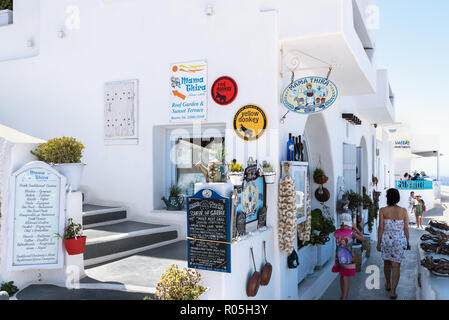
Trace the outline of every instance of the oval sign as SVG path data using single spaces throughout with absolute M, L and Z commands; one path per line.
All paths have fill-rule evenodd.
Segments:
M 258 140 L 264 133 L 267 127 L 267 118 L 265 112 L 259 107 L 255 105 L 245 105 L 236 112 L 233 123 L 234 130 L 237 136 L 246 141 L 251 141 Z
M 214 101 L 218 104 L 223 105 L 227 105 L 233 102 L 237 95 L 238 91 L 238 87 L 234 79 L 228 76 L 224 76 L 217 79 L 213 84 L 211 90 L 211 94 Z
M 338 96 L 338 90 L 335 84 L 331 81 L 325 78 L 312 76 L 310 77 L 306 77 L 296 80 L 285 89 L 282 95 L 282 102 L 286 108 L 294 112 L 302 114 L 311 114 L 321 112 L 329 108 L 336 100 Z

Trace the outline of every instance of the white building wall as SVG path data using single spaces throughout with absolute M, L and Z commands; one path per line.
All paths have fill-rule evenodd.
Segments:
M 149 215 L 152 210 L 161 208 L 160 197 L 166 189 L 163 173 L 166 153 L 160 137 L 164 126 L 170 125 L 168 116 L 170 63 L 207 59 L 209 89 L 215 79 L 223 75 L 231 76 L 237 81 L 240 92 L 231 106 L 218 106 L 209 98 L 207 123 L 225 125 L 229 159 L 236 158 L 243 162 L 249 156 L 276 164 L 285 159 L 285 145 L 289 132 L 303 135 L 308 117 L 290 113 L 282 126 L 278 120 L 287 111 L 279 102 L 280 91 L 291 81 L 287 73 L 280 79 L 280 39 L 330 33 L 342 28 L 352 35 L 348 41 L 356 43 L 356 54 L 365 54 L 353 27 L 349 0 L 288 1 L 189 1 L 118 1 L 68 0 L 36 1 L 40 9 L 23 6 L 25 0 L 15 0 L 21 5 L 15 8 L 26 18 L 39 20 L 39 27 L 32 32 L 23 29 L 26 34 L 37 34 L 35 58 L 7 61 L 4 49 L 0 47 L 0 108 L 2 123 L 27 133 L 47 139 L 58 136 L 74 136 L 86 145 L 84 161 L 86 165 L 82 186 L 91 202 L 113 204 L 127 207 L 130 217 Z M 336 199 L 335 190 L 338 177 L 343 175 L 343 142 L 360 146 L 363 137 L 366 143 L 367 165 L 364 181 L 371 181 L 375 130 L 368 119 L 362 119 L 362 126 L 347 125 L 340 115 L 344 112 L 355 113 L 357 105 L 352 97 L 340 97 L 333 107 L 318 116 L 327 130 L 328 143 L 311 145 L 314 152 L 310 165 L 312 170 L 317 166 L 317 154 L 323 154 L 322 161 L 328 161 L 330 175 L 329 188 L 332 196 L 328 204 L 334 211 Z M 139 142 L 132 145 L 105 145 L 103 137 L 103 98 L 104 82 L 127 79 L 139 79 Z M 255 104 L 264 109 L 268 117 L 268 132 L 256 143 L 245 143 L 236 138 L 232 130 L 232 119 L 237 109 L 246 104 Z M 268 224 L 274 229 L 268 238 L 267 255 L 272 257 L 273 270 L 283 270 L 287 262 L 277 247 L 277 188 L 273 186 L 268 198 Z M 281 298 L 285 287 L 291 285 L 287 278 L 281 279 L 280 273 L 274 272 L 269 290 L 263 290 L 258 299 Z M 16 35 L 0 28 L 0 42 L 9 44 L 16 49 L 15 58 L 23 57 L 24 48 L 14 42 Z M 79 29 L 69 30 L 66 25 L 68 16 L 66 10 L 70 4 L 79 7 Z M 315 75 L 325 76 L 323 70 L 297 73 L 296 77 Z M 250 255 L 240 255 L 242 266 L 251 268 Z M 363 59 L 368 78 L 373 78 L 374 67 Z M 210 17 L 204 13 L 208 3 L 214 6 L 215 14 Z M 389 145 L 385 144 L 385 163 L 392 163 L 388 151 Z M 244 298 L 241 288 L 236 286 L 234 298 Z M 319 25 L 312 13 L 321 7 Z M 246 281 L 246 273 L 241 272 L 236 275 L 242 283 Z M 256 260 L 262 261 L 260 248 L 255 248 Z M 298 18 L 298 13 L 313 22 L 307 23 Z M 57 35 L 61 29 L 66 30 L 64 39 Z M 313 199 L 312 208 L 318 207 L 318 203 Z M 312 195 L 317 187 L 312 183 L 311 189 Z M 316 127 L 317 132 L 323 132 L 322 128 Z M 224 275 L 221 281 L 228 284 Z M 247 251 L 246 244 L 241 247 Z

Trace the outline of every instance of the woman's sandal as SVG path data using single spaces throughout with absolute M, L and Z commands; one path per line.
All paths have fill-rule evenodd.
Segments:
M 398 295 L 397 294 L 395 295 L 390 295 L 390 299 L 395 300 L 397 299 Z
M 385 289 L 386 291 L 390 291 L 391 289 L 391 287 L 389 287 L 386 285 L 385 284 Z

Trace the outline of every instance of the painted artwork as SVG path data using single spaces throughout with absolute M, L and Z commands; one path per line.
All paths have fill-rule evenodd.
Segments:
M 312 76 L 313 77 L 307 77 L 296 80 L 285 89 L 282 96 L 282 102 L 287 109 L 300 114 L 311 114 L 321 112 L 329 108 L 336 100 L 338 96 L 338 90 L 333 82 L 324 78 Z
M 243 187 L 239 196 L 240 199 L 239 204 L 237 207 L 237 216 L 241 213 L 245 213 L 246 217 L 246 223 L 248 223 L 258 220 L 258 213 L 264 206 L 264 194 L 265 190 L 264 181 L 263 177 L 259 177 L 252 181 L 246 182 L 245 180 Z

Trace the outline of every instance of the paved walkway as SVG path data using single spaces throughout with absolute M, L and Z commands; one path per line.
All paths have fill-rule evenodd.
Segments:
M 362 268 L 362 272 L 357 273 L 357 275 L 351 279 L 351 286 L 348 298 L 350 300 L 389 300 L 389 293 L 384 289 L 385 285 L 385 278 L 383 272 L 383 262 L 380 256 L 380 252 L 377 252 L 376 247 L 377 243 L 372 241 L 371 256 L 365 263 Z M 410 229 L 410 242 L 412 250 L 407 252 L 407 260 L 401 266 L 401 278 L 397 290 L 398 300 L 415 300 L 417 289 L 417 267 L 420 262 L 418 256 L 418 247 L 421 235 L 427 232 L 413 226 Z M 449 223 L 449 187 L 442 187 L 442 203 L 431 210 L 428 211 L 423 220 L 424 228 L 428 223 L 432 219 L 442 220 Z M 368 289 L 366 283 L 371 274 L 366 274 L 366 269 L 371 266 L 378 266 L 380 275 L 380 289 Z M 340 296 L 339 276 L 337 278 L 323 295 L 320 300 L 338 300 Z

